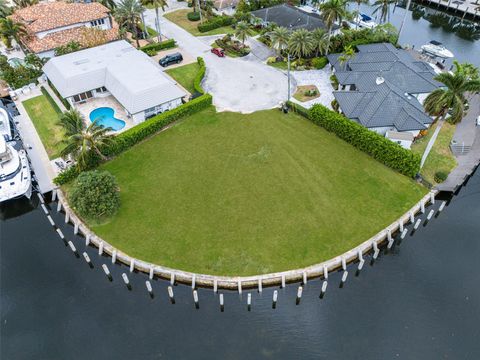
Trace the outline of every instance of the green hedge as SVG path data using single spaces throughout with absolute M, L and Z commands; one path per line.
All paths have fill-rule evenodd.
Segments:
M 176 47 L 176 44 L 174 39 L 170 39 L 159 43 L 154 43 L 146 45 L 140 48 L 140 49 L 148 54 L 154 51 L 159 51 L 164 49 L 168 49 Z
M 55 87 L 48 78 L 47 82 L 54 93 L 57 97 L 62 103 L 66 108 L 66 109 L 70 109 L 71 108 L 71 104 L 59 94 L 58 90 Z
M 202 24 L 198 24 L 198 30 L 203 33 L 203 32 L 207 32 L 224 26 L 228 26 L 233 24 L 234 19 L 233 17 L 225 16 L 218 16 Z
M 61 172 L 58 176 L 54 178 L 53 182 L 57 185 L 61 185 L 66 184 L 70 182 L 76 178 L 80 173 L 80 172 L 76 166 L 72 166 L 67 169 Z
M 317 104 L 312 107 L 308 112 L 308 118 L 316 124 L 321 126 L 327 130 L 334 133 L 340 138 L 346 141 L 362 151 L 368 154 L 385 165 L 405 175 L 413 178 L 418 172 L 420 168 L 420 156 L 373 131 L 369 130 L 363 126 L 321 105 Z
M 205 63 L 202 57 L 198 57 L 197 59 L 197 63 L 198 63 L 200 67 L 194 80 L 194 87 L 195 91 L 201 94 L 204 94 L 204 91 L 201 85 L 201 81 L 203 80 L 206 70 Z
M 199 21 L 200 19 L 200 13 L 198 12 L 189 12 L 187 15 L 187 19 L 190 21 Z
M 61 110 L 55 101 L 48 92 L 43 86 L 40 86 L 40 89 L 42 93 L 47 99 L 47 100 L 53 108 L 58 115 L 62 114 L 62 112 Z

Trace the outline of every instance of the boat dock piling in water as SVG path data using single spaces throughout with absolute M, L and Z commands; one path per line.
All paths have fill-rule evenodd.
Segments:
M 112 254 L 112 263 L 113 265 L 116 261 L 117 254 L 117 250 L 114 250 Z
M 72 241 L 68 241 L 68 244 L 70 248 L 72 251 L 72 252 L 76 253 L 77 252 L 75 247 Z
M 418 219 L 414 226 L 414 230 L 417 230 L 421 222 L 421 219 Z
M 58 227 L 56 230 L 56 231 L 62 240 L 65 238 L 62 232 Z
M 98 255 L 102 256 L 101 255 L 103 254 L 104 242 L 102 242 L 104 241 L 100 242 L 98 251 Z
M 51 216 L 49 215 L 48 214 L 47 218 L 52 226 L 55 226 L 55 224 Z
M 262 293 L 262 281 L 261 277 L 258 281 L 258 292 L 261 293 Z
M 88 264 L 91 264 L 91 259 L 90 259 L 88 254 L 85 252 L 83 252 L 83 256 L 85 260 Z
M 281 280 L 281 287 L 284 288 L 285 288 L 286 284 L 286 282 L 285 275 L 282 275 Z
M 108 278 L 111 278 L 111 275 L 109 270 L 106 264 L 102 264 L 102 268 Z M 122 276 L 122 278 L 124 274 L 125 275 L 124 273 Z M 127 280 L 128 282 L 128 277 Z M 125 281 L 125 278 L 124 279 Z
M 217 293 L 218 287 L 218 283 L 217 279 L 214 279 L 213 288 L 214 293 Z
M 133 272 L 135 265 L 135 260 L 133 259 L 131 259 L 130 264 L 129 271 L 132 272 Z
M 237 284 L 238 289 L 238 293 L 241 294 L 242 294 L 242 285 L 241 280 L 238 280 L 238 286 Z

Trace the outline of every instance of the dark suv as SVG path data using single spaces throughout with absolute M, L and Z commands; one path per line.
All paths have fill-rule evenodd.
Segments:
M 173 64 L 177 64 L 183 61 L 183 56 L 179 53 L 172 53 L 174 54 L 170 54 L 164 57 L 159 60 L 159 64 L 163 67 L 166 67 Z

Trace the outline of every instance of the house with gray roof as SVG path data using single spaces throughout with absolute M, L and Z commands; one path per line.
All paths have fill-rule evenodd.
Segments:
M 341 54 L 332 54 L 327 56 L 339 84 L 339 91 L 334 91 L 334 96 L 342 113 L 349 118 L 376 132 L 385 136 L 409 149 L 411 143 L 421 130 L 427 129 L 434 120 L 425 113 L 422 104 L 427 95 L 443 84 L 433 79 L 436 74 L 433 68 L 426 63 L 415 60 L 406 50 L 398 49 L 388 42 L 379 44 L 357 45 L 358 51 L 352 58 L 342 62 Z M 398 136 L 403 132 L 409 132 L 410 135 Z

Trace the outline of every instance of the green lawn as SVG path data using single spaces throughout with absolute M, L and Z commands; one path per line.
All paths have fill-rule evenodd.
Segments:
M 455 126 L 445 122 L 440 131 L 433 147 L 429 154 L 423 167 L 420 172 L 423 178 L 432 184 L 436 184 L 434 176 L 437 171 L 444 171 L 448 174 L 456 167 L 457 162 L 449 147 L 455 131 Z M 412 146 L 412 151 L 421 155 L 423 155 L 428 142 L 436 129 L 437 123 L 429 129 L 429 130 L 427 135 L 415 142 Z
M 24 101 L 23 104 L 37 131 L 50 159 L 54 159 L 60 156 L 60 152 L 63 146 L 59 142 L 63 139 L 64 133 L 62 128 L 58 124 L 59 118 L 59 114 L 44 95 L 41 95 Z
M 231 33 L 232 35 L 234 31 L 232 27 L 230 26 L 221 27 L 207 32 L 201 33 L 197 27 L 200 21 L 191 21 L 187 19 L 187 13 L 193 11 L 190 9 L 182 9 L 162 15 L 167 19 L 171 21 L 184 29 L 190 33 L 195 36 L 202 36 L 222 34 Z
M 195 62 L 190 64 L 175 68 L 164 71 L 173 78 L 180 84 L 188 91 L 192 94 L 195 92 L 194 85 L 194 80 L 200 68 L 199 64 Z
M 109 223 L 91 226 L 103 238 L 131 256 L 167 266 L 191 271 L 223 275 L 245 275 L 285 270 L 310 265 L 333 257 L 361 243 L 398 218 L 426 193 L 426 189 L 382 165 L 326 131 L 292 112 L 286 115 L 277 110 L 263 111 L 247 115 L 236 113 L 216 113 L 213 107 L 182 120 L 171 128 L 145 141 L 102 166 L 117 177 L 121 195 L 121 209 Z

